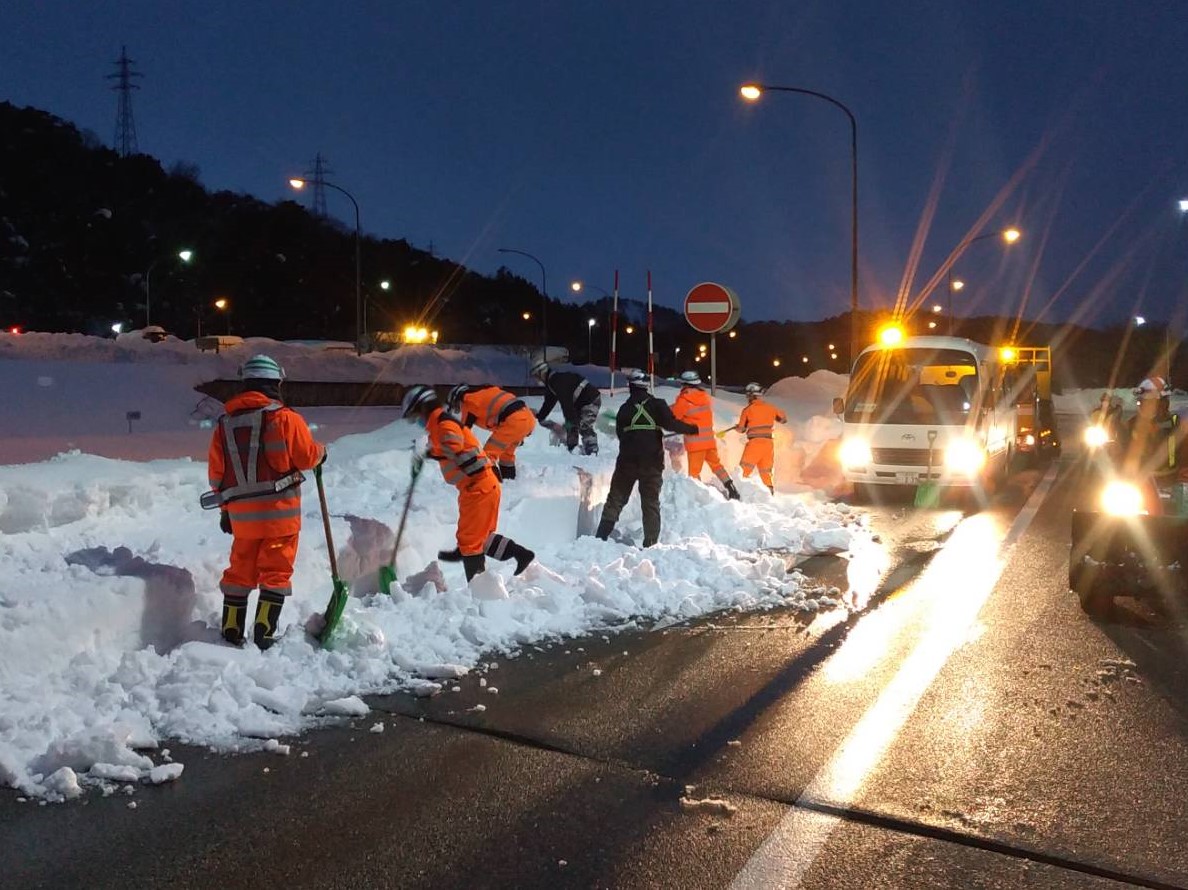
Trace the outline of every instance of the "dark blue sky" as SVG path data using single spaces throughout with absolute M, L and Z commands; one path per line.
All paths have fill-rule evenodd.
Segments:
M 641 0 L 278 2 L 273 0 L 99 3 L 6 1 L 0 8 L 0 99 L 44 108 L 112 141 L 116 101 L 105 80 L 123 42 L 145 76 L 134 101 L 140 148 L 165 162 L 193 161 L 207 188 L 241 190 L 271 201 L 286 196 L 285 180 L 320 151 L 329 158 L 337 182 L 357 195 L 368 233 L 406 239 L 488 273 L 504 262 L 497 246 L 523 248 L 544 260 L 555 297 L 577 276 L 609 288 L 616 267 L 627 295 L 642 295 L 645 270 L 651 268 L 657 300 L 676 306 L 692 284 L 709 279 L 732 285 L 741 296 L 745 318 L 819 318 L 845 311 L 849 302 L 849 132 L 842 112 L 813 98 L 774 94 L 753 108 L 739 101 L 737 87 L 750 79 L 822 90 L 849 105 L 859 121 L 863 305 L 892 304 L 934 184 L 938 198 L 919 264 L 917 288 L 1019 173 L 985 230 L 1018 224 L 1026 238 L 1006 253 L 992 239 L 975 245 L 957 266 L 969 286 L 957 299 L 959 311 L 1012 311 L 1028 290 L 1028 315 L 1096 321 L 1140 311 L 1162 319 L 1188 294 L 1188 231 L 1174 203 L 1188 194 L 1188 11 L 1180 0 L 1119 3 L 1102 0 L 965 2 Z M 510 257 L 508 267 L 536 281 L 535 265 Z M 330 211 L 349 221 L 348 202 L 330 192 Z

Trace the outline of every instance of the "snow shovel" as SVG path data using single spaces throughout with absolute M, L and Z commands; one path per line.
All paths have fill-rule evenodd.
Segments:
M 315 470 L 315 475 L 324 529 L 329 555 L 333 590 L 324 614 L 324 623 L 322 629 L 314 636 L 325 646 L 331 638 L 341 619 L 348 597 L 347 584 L 338 577 L 336 553 L 332 537 L 330 520 L 322 477 L 322 469 L 319 465 Z
M 938 483 L 932 479 L 934 444 L 938 434 L 936 430 L 929 430 L 927 434 L 928 446 L 927 469 L 925 481 L 917 485 L 914 501 L 915 507 L 928 508 L 936 507 L 939 501 L 940 488 Z
M 397 553 L 405 527 L 415 487 L 423 466 L 423 459 L 414 454 L 412 465 L 411 479 L 396 533 L 390 563 L 379 568 L 378 578 L 381 591 L 386 595 L 391 595 L 391 587 L 397 581 L 396 567 Z

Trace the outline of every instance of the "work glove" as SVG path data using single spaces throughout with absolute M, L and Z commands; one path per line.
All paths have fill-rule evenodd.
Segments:
M 228 511 L 224 510 L 220 510 L 220 527 L 221 531 L 227 534 L 232 534 L 232 526 Z

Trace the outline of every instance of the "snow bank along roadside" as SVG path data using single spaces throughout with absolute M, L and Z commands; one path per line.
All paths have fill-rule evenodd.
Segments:
M 522 449 L 522 478 L 505 487 L 501 529 L 537 550 L 538 562 L 517 579 L 500 563 L 468 589 L 458 567 L 444 566 L 447 591 L 430 584 L 389 597 L 376 594 L 376 569 L 387 557 L 409 473 L 415 430 L 401 422 L 371 433 L 346 437 L 333 446 L 326 479 L 342 573 L 354 581 L 343 634 L 329 652 L 313 645 L 300 628 L 324 606 L 330 590 L 327 552 L 313 496 L 306 494 L 304 531 L 291 600 L 282 618 L 283 639 L 267 653 L 223 646 L 213 630 L 221 601 L 216 587 L 230 541 L 217 530 L 217 516 L 198 509 L 197 497 L 206 486 L 203 463 L 179 459 L 134 463 L 75 453 L 23 467 L 0 467 L 0 780 L 25 794 L 62 801 L 93 785 L 107 793 L 141 782 L 169 781 L 182 771 L 159 746 L 172 739 L 228 751 L 286 748 L 275 740 L 343 714 L 366 712 L 359 695 L 398 689 L 430 694 L 492 657 L 512 657 L 526 643 L 665 619 L 684 619 L 726 608 L 819 607 L 835 603 L 835 593 L 816 593 L 769 548 L 801 554 L 845 551 L 868 534 L 844 505 L 830 505 L 808 494 L 769 494 L 757 484 L 742 483 L 743 502 L 727 502 L 711 487 L 671 474 L 665 481 L 662 544 L 647 551 L 575 536 L 578 506 L 577 462 L 595 473 L 595 506 L 605 495 L 616 444 L 603 437 L 604 453 L 595 459 L 575 458 L 538 434 Z M 431 469 L 419 488 L 397 564 L 402 578 L 425 567 L 454 534 L 455 494 Z M 619 525 L 638 541 L 642 517 L 634 500 Z M 742 400 L 723 399 L 716 408 L 721 426 L 733 423 Z M 799 405 L 792 424 L 801 431 L 818 426 L 811 406 Z

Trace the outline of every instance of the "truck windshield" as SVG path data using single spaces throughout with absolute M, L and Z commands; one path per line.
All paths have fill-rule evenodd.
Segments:
M 977 362 L 974 354 L 953 349 L 903 348 L 874 350 L 860 356 L 853 371 L 845 405 L 845 420 L 849 422 L 879 423 L 964 425 L 976 406 L 978 387 Z

